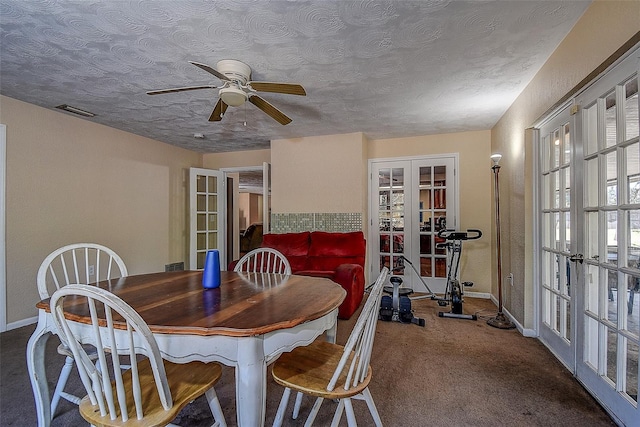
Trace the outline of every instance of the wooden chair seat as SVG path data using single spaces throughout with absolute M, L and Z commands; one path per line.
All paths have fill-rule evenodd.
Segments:
M 327 399 L 340 399 L 354 396 L 360 393 L 369 385 L 372 375 L 371 367 L 369 366 L 365 379 L 361 382 L 347 390 L 340 386 L 331 391 L 327 391 L 327 386 L 336 370 L 343 354 L 344 346 L 327 342 L 320 339 L 307 346 L 298 347 L 291 352 L 282 354 L 273 368 L 272 374 L 275 381 L 284 387 L 316 397 L 321 397 Z M 338 384 L 345 384 L 348 371 L 344 370 L 338 380 Z M 352 358 L 348 359 L 347 366 L 351 363 Z
M 304 393 L 316 398 L 315 402 L 304 425 L 310 427 L 313 423 L 325 399 L 334 399 L 339 401 L 331 425 L 337 427 L 345 411 L 349 427 L 357 427 L 352 399 L 365 401 L 371 415 L 373 423 L 378 427 L 382 427 L 382 422 L 368 387 L 372 376 L 370 361 L 383 287 L 389 272 L 388 268 L 383 267 L 367 298 L 366 302 L 348 339 L 344 346 L 324 341 L 320 339 L 307 346 L 302 346 L 280 356 L 273 365 L 272 376 L 276 382 L 285 388 L 273 423 L 274 427 L 282 426 L 287 405 L 292 390 L 297 392 L 293 414 L 293 419 L 297 419 Z
M 123 423 L 119 411 L 116 420 L 111 420 L 108 414 L 100 417 L 100 411 L 97 405 L 92 405 L 88 395 L 83 398 L 79 407 L 81 415 L 92 425 L 99 427 L 126 426 L 164 426 L 171 422 L 186 405 L 213 387 L 222 376 L 222 366 L 217 363 L 192 362 L 187 364 L 178 364 L 163 360 L 169 387 L 173 400 L 173 405 L 168 411 L 164 409 L 156 389 L 150 359 L 144 359 L 138 363 L 138 373 L 141 384 L 144 418 L 140 420 L 136 419 L 136 408 L 133 404 L 132 381 L 131 370 L 123 373 L 123 380 L 129 411 L 129 420 Z M 116 394 L 115 381 L 112 385 L 113 393 Z
M 104 289 L 88 285 L 70 284 L 60 288 L 52 295 L 50 304 L 52 316 L 61 340 L 71 351 L 81 380 L 88 395 L 79 402 L 79 410 L 83 418 L 94 426 L 164 426 L 170 423 L 186 405 L 202 395 L 206 397 L 216 427 L 227 427 L 214 386 L 221 377 L 222 369 L 219 363 L 192 362 L 185 364 L 172 363 L 163 359 L 154 335 L 140 314 L 118 296 Z M 66 298 L 71 306 L 86 306 L 90 312 L 87 334 L 79 330 L 65 317 L 64 304 Z M 93 344 L 98 356 L 96 365 L 76 334 L 80 334 L 84 343 L 89 342 Z M 123 370 L 121 360 L 128 363 L 130 370 Z

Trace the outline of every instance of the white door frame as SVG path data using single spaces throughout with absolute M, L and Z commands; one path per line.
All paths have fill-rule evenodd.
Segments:
M 6 331 L 7 327 L 6 272 L 6 125 L 0 123 L 0 332 Z

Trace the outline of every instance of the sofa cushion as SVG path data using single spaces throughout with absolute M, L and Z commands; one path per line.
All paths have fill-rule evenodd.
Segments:
M 344 257 L 363 257 L 366 251 L 364 235 L 361 231 L 342 233 L 315 231 L 310 233 L 310 237 L 311 241 L 308 253 L 309 256 Z
M 339 233 L 315 231 L 310 234 L 311 241 L 306 269 L 311 270 L 335 270 L 340 264 L 357 264 L 364 267 L 366 249 L 364 236 L 362 232 L 355 232 Z
M 299 233 L 265 234 L 261 246 L 276 249 L 286 257 L 290 264 L 293 273 L 306 269 L 309 246 L 309 240 L 310 232 L 301 232 Z

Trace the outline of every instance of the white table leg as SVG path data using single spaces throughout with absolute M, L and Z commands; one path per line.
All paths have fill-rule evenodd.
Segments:
M 326 341 L 332 343 L 336 344 L 337 328 L 337 311 L 336 309 L 335 315 L 333 319 L 333 326 L 330 328 L 326 330 Z
M 38 423 L 38 427 L 45 427 L 50 425 L 51 416 L 48 384 L 46 378 L 45 365 L 44 360 L 46 343 L 51 334 L 46 325 L 45 314 L 40 311 L 38 325 L 28 341 L 26 357 L 28 370 L 34 396 Z
M 238 427 L 257 427 L 264 426 L 266 409 L 266 379 L 267 366 L 264 353 L 263 338 L 259 337 L 247 337 L 238 340 L 238 354 L 236 370 L 236 399 Z

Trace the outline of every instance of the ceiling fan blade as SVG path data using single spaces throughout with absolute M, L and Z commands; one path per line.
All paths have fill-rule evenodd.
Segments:
M 227 81 L 231 81 L 227 76 L 213 68 L 205 64 L 199 63 L 192 61 L 188 62 L 212 74 L 222 80 Z
M 306 91 L 300 84 L 286 83 L 262 82 L 253 81 L 248 83 L 253 89 L 257 91 L 277 93 L 296 95 L 306 96 Z
M 225 113 L 227 109 L 228 105 L 221 100 L 223 99 L 219 99 L 212 113 L 209 118 L 209 121 L 220 121 Z
M 283 125 L 289 124 L 292 120 L 282 112 L 275 107 L 271 104 L 262 98 L 256 95 L 249 96 L 249 101 L 259 108 L 278 122 Z
M 161 90 L 157 90 L 147 91 L 146 93 L 149 95 L 165 94 L 168 93 L 178 92 L 194 90 L 205 89 L 212 89 L 216 88 L 216 86 L 210 85 L 206 85 L 202 86 L 194 86 L 175 88 L 165 89 Z

